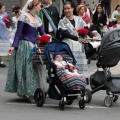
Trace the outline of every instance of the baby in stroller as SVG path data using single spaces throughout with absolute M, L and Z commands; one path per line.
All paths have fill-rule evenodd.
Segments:
M 74 68 L 76 67 L 71 63 L 67 62 L 64 60 L 63 61 L 63 57 L 62 52 L 56 52 L 54 55 L 53 59 L 54 58 L 53 64 L 54 63 L 57 67 L 57 69 L 61 69 L 67 74 L 75 76 L 83 76 L 83 74 L 80 74 L 78 69 Z
M 84 89 L 84 88 L 87 84 L 86 80 L 84 76 L 78 73 L 78 70 L 73 68 L 74 67 L 73 64 L 69 63 L 67 63 L 67 62 L 63 60 L 63 57 L 61 52 L 56 52 L 54 56 L 54 61 L 52 62 L 56 65 L 57 73 L 58 76 L 61 81 L 68 89 L 73 90 L 80 90 Z
M 46 45 L 44 50 L 46 59 L 47 59 L 48 63 L 50 63 L 48 71 L 48 77 L 49 75 L 47 82 L 48 80 L 49 85 L 48 94 L 49 97 L 53 99 L 60 100 L 59 104 L 59 108 L 62 110 L 66 109 L 65 108 L 65 105 L 71 105 L 73 102 L 75 98 L 76 100 L 78 96 L 80 96 L 79 105 L 80 108 L 83 109 L 85 108 L 86 97 L 85 96 L 86 91 L 89 92 L 90 92 L 90 90 L 85 88 L 85 87 L 87 84 L 86 80 L 84 76 L 78 73 L 72 69 L 73 73 L 68 71 L 65 70 L 63 66 L 61 70 L 61 67 L 59 67 L 63 65 L 57 63 L 59 63 L 60 63 L 60 61 L 58 62 L 58 58 L 56 57 L 60 57 L 60 58 L 62 62 L 61 63 L 67 63 L 65 62 L 66 60 L 68 64 L 69 63 L 73 63 L 69 65 L 74 66 L 72 65 L 76 63 L 76 61 L 69 46 L 65 43 L 63 42 L 53 41 L 55 42 L 51 42 Z M 44 91 L 40 88 L 36 89 L 34 97 L 36 105 L 39 107 L 42 107 L 45 101 L 45 95 Z M 74 74 L 76 73 L 77 75 Z M 72 73 L 72 75 L 70 74 Z M 89 97 L 88 95 L 87 97 Z

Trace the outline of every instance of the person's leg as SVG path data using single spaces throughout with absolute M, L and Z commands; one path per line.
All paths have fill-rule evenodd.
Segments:
M 42 88 L 42 90 L 46 93 L 48 90 L 49 86 L 47 82 L 47 77 L 48 75 L 47 74 L 46 65 L 42 65 L 38 64 L 37 67 L 40 79 L 40 88 Z

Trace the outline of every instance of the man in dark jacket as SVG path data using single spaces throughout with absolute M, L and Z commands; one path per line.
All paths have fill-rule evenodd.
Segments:
M 53 22 L 57 29 L 58 25 L 58 24 L 60 17 L 59 19 L 59 14 L 57 9 L 54 5 L 50 5 L 50 0 L 42 0 L 42 6 L 47 12 L 53 21 Z M 48 19 L 44 13 L 42 9 L 38 16 L 40 17 L 43 23 L 43 27 L 44 27 L 46 33 L 51 35 L 54 36 L 55 36 L 54 31 L 53 33 L 53 29 Z

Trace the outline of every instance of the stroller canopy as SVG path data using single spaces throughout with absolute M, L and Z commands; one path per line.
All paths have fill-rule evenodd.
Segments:
M 75 60 L 74 55 L 73 55 L 71 50 L 69 46 L 69 45 L 64 42 L 56 41 L 48 43 L 45 47 L 45 51 L 44 49 L 46 58 L 50 64 L 52 62 L 51 59 L 50 53 L 53 52 L 53 53 L 57 52 L 61 52 L 65 51 L 67 54 L 68 55 L 73 59 L 73 64 L 76 64 L 77 61 Z
M 113 29 L 108 31 L 104 36 L 101 43 L 101 51 L 109 49 L 114 49 L 112 48 L 120 47 L 120 29 L 116 28 L 118 29 L 113 28 Z
M 120 57 L 120 29 L 114 29 L 110 30 L 106 33 L 105 34 L 103 37 L 102 42 L 101 40 L 101 45 L 99 51 L 99 64 L 104 67 L 112 67 L 116 65 L 117 65 L 118 61 L 119 63 Z

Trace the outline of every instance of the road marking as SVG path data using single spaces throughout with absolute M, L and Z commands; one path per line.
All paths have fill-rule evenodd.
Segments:
M 29 106 L 27 105 L 31 106 L 30 105 L 32 106 L 36 104 L 28 103 L 7 103 L 5 104 L 12 105 L 24 105 L 22 106 L 26 105 Z M 88 108 L 103 108 L 101 109 L 105 108 L 109 108 L 107 107 L 105 107 L 95 106 L 85 106 Z M 44 106 L 55 106 L 55 107 L 59 105 L 55 104 L 57 105 L 53 104 L 44 104 Z M 68 107 L 78 108 L 80 106 L 76 105 L 72 105 Z

